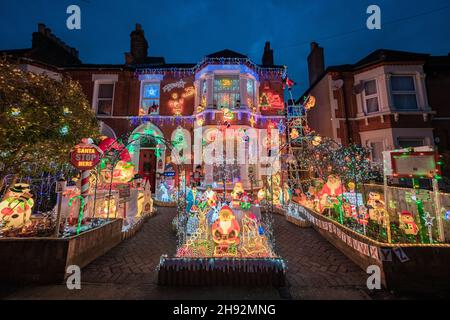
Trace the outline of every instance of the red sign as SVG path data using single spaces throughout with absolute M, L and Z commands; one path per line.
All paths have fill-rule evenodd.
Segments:
M 89 170 L 95 167 L 100 161 L 102 154 L 101 150 L 97 146 L 89 144 L 80 144 L 75 146 L 72 150 L 70 154 L 70 161 L 72 165 L 76 168 L 80 170 Z

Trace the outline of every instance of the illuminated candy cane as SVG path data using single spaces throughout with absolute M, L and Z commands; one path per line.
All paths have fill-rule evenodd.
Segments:
M 77 231 L 77 236 L 80 232 L 81 228 L 81 222 L 82 220 L 85 207 L 85 200 L 83 196 L 79 195 L 71 198 L 68 204 L 69 207 L 72 207 L 73 202 L 75 199 L 79 199 L 80 201 L 80 209 L 79 213 Z
M 84 203 L 87 203 L 89 195 L 90 181 L 90 170 L 84 170 L 86 171 L 81 171 L 81 189 L 80 193 L 84 200 Z M 83 217 L 87 217 L 88 210 L 88 206 L 84 206 Z

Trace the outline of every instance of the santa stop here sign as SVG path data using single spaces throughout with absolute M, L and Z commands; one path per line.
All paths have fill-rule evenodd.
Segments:
M 95 167 L 100 161 L 102 155 L 102 151 L 96 146 L 91 144 L 77 144 L 72 150 L 70 154 L 70 161 L 73 166 L 79 170 L 89 170 Z

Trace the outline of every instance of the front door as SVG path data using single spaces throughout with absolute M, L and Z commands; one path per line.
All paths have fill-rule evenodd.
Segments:
M 141 149 L 140 152 L 139 170 L 139 174 L 144 180 L 148 180 L 148 181 L 151 185 L 151 189 L 154 194 L 155 190 L 155 180 L 156 160 L 155 151 L 151 149 Z

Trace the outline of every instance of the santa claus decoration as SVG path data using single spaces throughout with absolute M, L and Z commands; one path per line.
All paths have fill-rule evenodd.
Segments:
M 215 244 L 214 255 L 217 256 L 221 256 L 234 255 L 233 249 L 239 244 L 240 227 L 231 208 L 228 206 L 223 206 L 219 213 L 219 218 L 213 224 L 211 228 L 213 240 Z
M 341 181 L 338 177 L 334 175 L 330 175 L 318 195 L 320 200 L 319 209 L 322 213 L 325 208 L 329 208 L 333 207 L 333 203 L 337 201 L 336 198 L 342 195 L 344 191 Z

